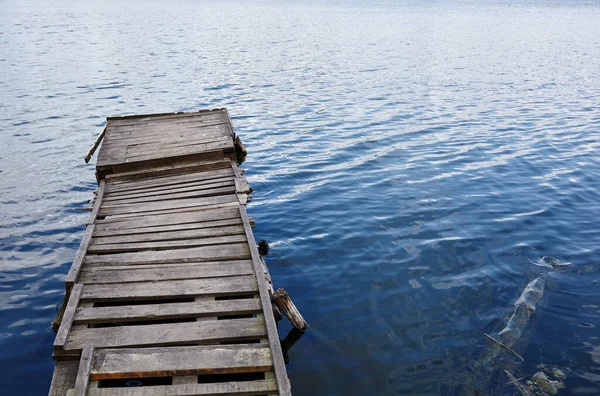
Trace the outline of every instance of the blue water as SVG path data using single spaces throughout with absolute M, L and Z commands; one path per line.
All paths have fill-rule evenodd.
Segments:
M 64 294 L 63 281 L 79 243 L 88 214 L 75 209 L 87 206 L 95 186 L 93 164 L 83 164 L 84 154 L 102 128 L 105 116 L 227 107 L 250 153 L 244 166 L 255 192 L 248 212 L 257 220 L 256 239 L 268 239 L 273 249 L 267 262 L 277 287 L 285 287 L 312 327 L 289 352 L 289 374 L 295 395 L 465 394 L 465 384 L 479 375 L 472 364 L 490 344 L 481 333 L 499 330 L 524 286 L 542 271 L 548 272 L 547 290 L 516 349 L 527 362 L 515 365 L 515 376 L 531 376 L 540 362 L 569 369 L 564 394 L 600 394 L 600 110 L 600 4 L 593 1 L 298 1 L 262 2 L 154 1 L 20 2 L 8 0 L 0 6 L 0 393 L 4 395 L 41 395 L 47 393 L 53 368 L 51 353 L 54 334 L 48 327 Z M 551 271 L 535 265 L 545 255 L 571 264 L 565 269 Z M 489 382 L 495 394 L 511 394 L 516 390 Z M 290 325 L 281 322 L 282 338 Z

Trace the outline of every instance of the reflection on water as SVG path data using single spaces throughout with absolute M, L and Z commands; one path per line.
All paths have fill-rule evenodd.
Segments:
M 599 111 L 600 6 L 588 0 L 396 2 L 252 1 L 248 2 L 154 1 L 38 2 L 4 2 L 0 8 L 0 203 L 0 346 L 1 388 L 4 394 L 45 394 L 52 373 L 50 322 L 63 295 L 63 280 L 78 247 L 87 214 L 76 209 L 87 206 L 95 186 L 92 165 L 82 160 L 108 115 L 190 110 L 209 107 L 227 107 L 250 155 L 243 166 L 255 192 L 248 211 L 256 220 L 255 237 L 272 242 L 268 263 L 276 287 L 285 287 L 312 328 L 288 352 L 288 369 L 295 394 L 461 394 L 466 384 L 482 377 L 475 363 L 491 344 L 481 333 L 499 331 L 505 325 L 524 286 L 555 263 L 571 263 L 548 273 L 544 295 L 514 348 L 526 361 L 512 365 L 516 377 L 535 374 L 539 363 L 565 368 L 567 393 L 600 394 L 598 360 L 600 313 L 597 292 L 600 282 L 599 239 L 600 118 Z M 509 394 L 515 393 L 499 375 L 484 386 Z M 290 330 L 281 322 L 281 337 Z

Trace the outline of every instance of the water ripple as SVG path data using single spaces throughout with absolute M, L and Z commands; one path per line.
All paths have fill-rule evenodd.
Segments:
M 249 210 L 257 222 L 256 237 L 267 239 L 273 248 L 268 263 L 275 283 L 286 288 L 312 327 L 290 354 L 289 372 L 295 394 L 458 394 L 473 375 L 473 363 L 486 347 L 480 334 L 502 326 L 522 288 L 536 275 L 548 276 L 547 289 L 519 351 L 530 362 L 562 365 L 594 379 L 600 313 L 596 303 L 600 276 L 598 245 L 600 117 L 598 113 L 600 44 L 595 27 L 600 25 L 600 9 L 595 2 L 554 0 L 523 2 L 455 0 L 437 4 L 406 2 L 227 2 L 106 2 L 32 4 L 9 1 L 0 10 L 1 131 L 0 160 L 0 303 L 3 390 L 5 394 L 46 393 L 52 373 L 52 333 L 47 329 L 64 289 L 63 280 L 78 247 L 87 214 L 76 209 L 87 205 L 95 186 L 92 164 L 83 164 L 82 157 L 104 125 L 104 116 L 228 107 L 236 129 L 249 150 L 246 175 L 256 191 Z M 569 376 L 569 390 L 583 392 L 594 386 L 580 377 Z M 490 384 L 494 394 L 513 393 L 501 384 Z M 536 368 L 534 363 L 521 367 L 525 374 Z

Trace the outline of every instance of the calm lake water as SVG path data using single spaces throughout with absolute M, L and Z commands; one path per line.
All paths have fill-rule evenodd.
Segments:
M 1 395 L 43 395 L 48 391 L 53 367 L 51 356 L 54 333 L 48 327 L 64 294 L 64 282 L 90 213 L 75 210 L 87 206 L 95 188 L 94 165 L 82 162 L 86 151 L 102 128 L 105 116 L 228 107 L 237 131 L 248 147 L 247 176 L 255 191 L 248 213 L 257 220 L 256 238 L 269 240 L 273 249 L 268 261 L 276 287 L 285 287 L 313 328 L 290 350 L 288 370 L 295 395 L 464 394 L 474 378 L 484 379 L 483 392 L 511 395 L 515 389 L 479 370 L 475 362 L 490 344 L 482 334 L 500 330 L 524 286 L 542 272 L 547 273 L 546 292 L 515 350 L 526 359 L 513 367 L 516 377 L 534 374 L 540 362 L 568 369 L 565 394 L 600 394 L 600 367 L 600 4 L 593 1 L 375 1 L 325 2 L 233 2 L 179 1 L 2 2 L 0 11 L 0 370 Z M 571 265 L 552 271 L 538 265 L 545 255 Z M 280 331 L 284 337 L 290 325 L 282 321 Z

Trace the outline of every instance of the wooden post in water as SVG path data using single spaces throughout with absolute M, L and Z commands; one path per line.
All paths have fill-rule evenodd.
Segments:
M 307 323 L 302 316 L 294 304 L 291 300 L 286 290 L 280 287 L 272 296 L 272 302 L 273 300 L 281 312 L 282 311 L 290 321 L 295 328 L 299 330 L 304 331 L 309 327 Z

